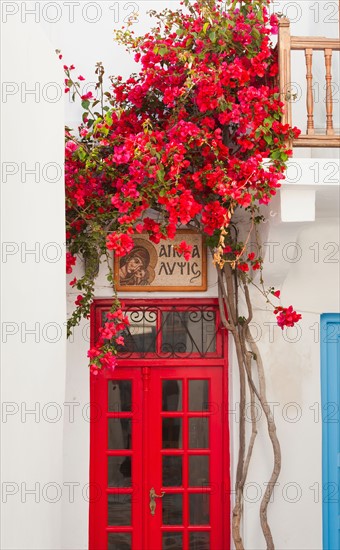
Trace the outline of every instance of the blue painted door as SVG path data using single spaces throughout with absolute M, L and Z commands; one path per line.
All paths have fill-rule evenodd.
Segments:
M 340 314 L 322 314 L 321 319 L 321 378 L 322 385 L 323 457 L 323 542 L 324 550 L 340 550 L 340 544 L 340 460 L 340 383 Z

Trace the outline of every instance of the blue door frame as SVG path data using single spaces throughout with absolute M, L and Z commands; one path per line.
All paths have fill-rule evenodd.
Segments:
M 322 464 L 323 488 L 322 492 L 323 498 L 323 550 L 340 550 L 340 507 L 339 496 L 340 450 L 340 427 L 339 423 L 340 417 L 339 411 L 340 405 L 340 314 L 321 314 L 321 383 L 322 405 Z

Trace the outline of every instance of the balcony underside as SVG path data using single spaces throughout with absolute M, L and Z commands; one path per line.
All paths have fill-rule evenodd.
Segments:
M 293 140 L 293 147 L 308 147 L 339 148 L 340 146 L 340 135 L 313 135 L 301 134 L 298 138 Z

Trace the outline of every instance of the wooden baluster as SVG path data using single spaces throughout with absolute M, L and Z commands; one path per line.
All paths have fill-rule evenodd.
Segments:
M 312 72 L 312 63 L 313 49 L 308 47 L 305 51 L 306 65 L 307 73 L 306 71 L 307 87 L 307 135 L 314 135 L 314 118 L 313 114 L 314 106 L 314 102 L 312 86 L 312 81 L 313 77 Z
M 332 62 L 332 49 L 326 48 L 324 51 L 325 63 L 326 73 L 325 77 L 326 81 L 326 135 L 334 135 L 333 120 L 333 109 L 332 86 L 331 64 Z
M 279 60 L 279 82 L 280 98 L 284 105 L 284 113 L 282 117 L 282 123 L 292 125 L 292 115 L 291 92 L 291 46 L 290 23 L 289 19 L 282 17 L 279 20 L 278 46 Z M 288 143 L 290 149 L 293 143 Z

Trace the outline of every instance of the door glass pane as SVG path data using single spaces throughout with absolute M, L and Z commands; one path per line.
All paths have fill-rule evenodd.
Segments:
M 210 538 L 209 533 L 203 532 L 191 532 L 189 535 L 189 550 L 210 550 Z
M 163 525 L 182 525 L 182 494 L 165 494 L 162 499 L 163 521 Z
M 189 411 L 208 411 L 208 380 L 189 380 Z
M 209 524 L 209 493 L 198 493 L 196 494 L 189 494 L 190 525 L 204 525 Z
M 108 456 L 108 487 L 131 487 L 131 456 Z
M 126 494 L 119 493 L 117 494 L 108 494 L 108 526 L 124 526 L 131 525 L 131 494 Z
M 108 536 L 108 550 L 131 550 L 131 534 L 129 533 L 109 533 Z
M 173 418 L 162 418 L 162 443 L 163 449 L 167 449 L 182 448 L 182 418 Z
M 182 456 L 163 456 L 163 487 L 169 486 L 176 487 L 182 486 Z
M 209 433 L 208 426 L 208 417 L 198 417 L 194 418 L 189 418 L 189 449 L 200 448 L 208 448 Z
M 121 334 L 124 339 L 124 345 L 118 347 L 119 355 L 123 356 L 128 353 L 145 353 L 156 352 L 156 336 L 157 332 L 156 328 L 157 312 L 145 308 L 141 308 L 135 311 L 129 311 L 125 312 L 129 320 L 130 324 Z
M 162 312 L 162 352 L 170 355 L 174 355 L 184 353 L 198 353 L 203 354 L 216 352 L 216 329 L 215 312 L 210 310 L 202 310 L 198 309 L 189 311 L 178 311 Z
M 183 546 L 182 537 L 182 533 L 174 532 L 163 532 L 162 543 L 162 550 L 182 550 Z
M 162 380 L 162 411 L 182 411 L 182 380 Z
M 108 449 L 111 450 L 132 449 L 132 430 L 131 418 L 109 418 L 108 421 Z
M 189 457 L 189 486 L 194 487 L 206 487 L 209 482 L 209 456 L 203 455 L 194 455 Z
M 110 380 L 108 384 L 108 412 L 127 412 L 131 411 L 131 388 L 132 384 L 130 380 Z

